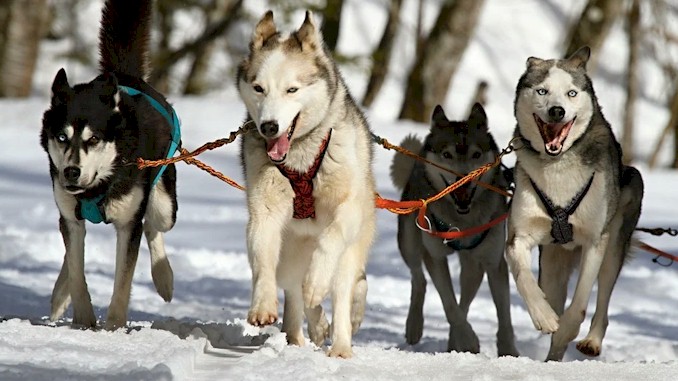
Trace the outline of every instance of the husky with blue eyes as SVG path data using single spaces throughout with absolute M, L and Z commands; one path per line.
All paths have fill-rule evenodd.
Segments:
M 603 115 L 586 69 L 591 50 L 585 46 L 566 59 L 543 59 L 531 57 L 527 60 L 527 69 L 518 82 L 514 108 L 517 124 L 514 136 L 520 141 L 515 170 L 516 188 L 510 211 L 506 256 L 518 290 L 524 301 L 536 329 L 546 334 L 553 334 L 547 360 L 562 361 L 569 343 L 576 338 L 584 319 L 594 283 L 598 282 L 596 308 L 588 335 L 577 344 L 577 349 L 588 356 L 599 356 L 608 321 L 608 307 L 613 289 L 628 252 L 632 235 L 640 215 L 644 181 L 637 169 L 622 164 L 622 152 L 610 126 Z M 578 276 L 570 304 L 565 308 L 569 278 L 576 268 Z M 537 281 L 532 272 L 532 249 L 539 247 L 539 276 Z
M 93 329 L 97 324 L 85 278 L 84 265 L 86 222 L 111 224 L 115 227 L 117 239 L 114 288 L 104 327 L 111 330 L 125 326 L 132 282 L 142 234 L 146 236 L 151 256 L 153 282 L 160 296 L 170 302 L 173 292 L 173 273 L 164 248 L 163 234 L 174 226 L 177 210 L 176 187 L 176 172 L 173 165 L 139 170 L 136 165 L 137 158 L 161 159 L 172 155 L 180 144 L 179 121 L 165 98 L 144 81 L 146 74 L 153 1 L 106 0 L 103 9 L 99 39 L 101 74 L 91 81 L 70 86 L 64 69 L 59 70 L 52 85 L 51 107 L 44 113 L 40 144 L 48 154 L 54 197 L 60 213 L 59 225 L 66 251 L 62 267 L 54 287 L 51 302 L 51 320 L 59 319 L 73 301 L 73 326 Z

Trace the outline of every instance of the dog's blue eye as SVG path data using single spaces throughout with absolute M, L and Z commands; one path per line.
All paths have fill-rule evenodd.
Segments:
M 263 93 L 264 91 L 264 89 L 259 85 L 254 85 L 253 88 L 257 93 Z
M 287 89 L 287 93 L 292 94 L 292 93 L 296 93 L 298 90 L 298 88 L 294 87 L 290 87 L 292 88 Z
M 578 92 L 574 90 L 570 90 L 567 94 L 569 97 L 573 97 L 577 96 Z
M 540 88 L 536 90 L 537 94 L 540 95 L 545 95 L 547 94 L 547 90 L 543 88 Z
M 56 137 L 59 142 L 63 143 L 67 141 L 68 139 L 67 135 L 63 132 L 58 134 L 57 135 Z

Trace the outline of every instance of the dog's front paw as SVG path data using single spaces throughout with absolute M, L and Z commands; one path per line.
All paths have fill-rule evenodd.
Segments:
M 577 343 L 576 348 L 582 353 L 588 356 L 595 357 L 599 356 L 601 352 L 602 345 L 600 341 L 585 338 Z
M 92 309 L 76 310 L 74 308 L 74 315 L 73 319 L 72 326 L 80 328 L 88 329 L 95 328 L 97 320 Z
M 326 276 L 315 276 L 309 273 L 303 283 L 302 288 L 305 306 L 307 308 L 313 308 L 319 305 L 329 292 L 330 287 L 331 277 Z
M 248 317 L 247 322 L 255 326 L 262 326 L 274 324 L 278 319 L 278 314 L 277 310 L 278 304 L 276 299 L 275 301 L 266 303 L 267 302 L 261 302 L 257 303 L 251 307 L 248 313 Z
M 337 358 L 350 359 L 353 355 L 352 349 L 349 343 L 348 345 L 345 344 L 333 344 L 327 353 L 327 356 Z
M 545 334 L 550 334 L 556 332 L 559 327 L 559 318 L 545 299 L 540 299 L 531 309 L 528 304 L 528 308 L 530 316 L 536 329 Z
M 309 318 L 308 327 L 308 332 L 310 340 L 318 347 L 322 346 L 325 341 L 329 336 L 329 324 L 325 316 L 323 314 L 318 321 L 314 323 Z

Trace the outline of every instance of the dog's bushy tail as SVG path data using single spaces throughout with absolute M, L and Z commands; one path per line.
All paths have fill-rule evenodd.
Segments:
M 145 79 L 148 68 L 148 56 L 152 16 L 153 0 L 106 0 L 103 9 L 99 35 L 100 69 L 103 73 L 108 72 L 125 74 L 136 78 Z
M 404 189 L 408 181 L 415 163 L 415 160 L 400 153 L 396 153 L 393 159 L 390 169 L 390 176 L 395 187 L 399 189 Z M 406 136 L 400 144 L 400 146 L 419 155 L 423 144 L 419 138 L 412 134 Z

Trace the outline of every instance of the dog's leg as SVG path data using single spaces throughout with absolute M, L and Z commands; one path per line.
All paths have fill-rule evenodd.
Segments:
M 158 293 L 166 302 L 171 302 L 173 295 L 173 272 L 169 261 L 166 255 L 163 234 L 155 229 L 154 225 L 147 220 L 144 224 L 144 233 L 148 244 L 151 260 L 151 270 L 153 282 Z
M 623 249 L 618 245 L 612 244 L 613 247 L 607 253 L 600 270 L 598 278 L 597 303 L 595 313 L 592 320 L 590 330 L 586 337 L 577 343 L 577 349 L 584 354 L 590 356 L 598 356 L 601 351 L 602 343 L 608 324 L 608 309 L 613 288 L 623 263 Z
M 423 268 L 422 257 L 422 253 L 426 251 L 421 240 L 421 234 L 415 224 L 412 216 L 404 215 L 398 216 L 398 244 L 401 255 L 410 271 L 411 279 L 411 287 L 410 304 L 406 322 L 406 330 L 405 334 L 406 342 L 411 345 L 417 344 L 421 339 L 423 332 L 423 324 L 424 320 L 423 311 L 427 283 Z
M 458 304 L 454 291 L 451 279 L 446 255 L 442 253 L 438 253 L 434 255 L 425 254 L 423 259 L 427 269 L 436 288 L 441 298 L 445 314 L 450 326 L 448 345 L 448 351 L 479 353 L 479 342 L 477 336 L 468 322 L 465 313 Z
M 94 328 L 96 324 L 96 319 L 93 310 L 90 297 L 87 286 L 84 271 L 84 250 L 86 230 L 84 221 L 74 220 L 68 220 L 62 217 L 60 219 L 60 228 L 66 249 L 65 261 L 67 265 L 67 269 L 64 275 L 68 275 L 68 287 L 71 297 L 73 305 L 73 325 L 88 328 Z M 60 288 L 59 279 L 55 285 L 55 291 Z M 51 309 L 54 313 L 59 306 L 54 304 Z
M 537 246 L 539 238 L 529 234 L 525 234 L 518 236 L 514 233 L 509 225 L 509 236 L 506 249 L 506 258 L 509 266 L 514 278 L 517 288 L 525 303 L 535 328 L 543 333 L 552 333 L 558 330 L 558 325 L 559 318 L 548 302 L 543 292 L 540 288 L 531 270 L 532 248 Z
M 358 275 L 353 261 L 348 261 L 345 265 L 338 269 L 335 275 L 332 297 L 332 313 L 331 334 L 332 344 L 327 354 L 331 357 L 351 358 L 353 353 L 351 348 L 352 336 L 351 309 L 355 286 Z M 359 255 L 350 251 L 356 248 L 351 246 L 346 253 L 347 257 Z
M 540 248 L 539 265 L 539 275 L 538 284 L 543 291 L 547 300 L 555 312 L 560 316 L 563 314 L 567 295 L 568 282 L 571 275 L 580 258 L 579 248 L 574 251 L 568 250 L 559 245 L 545 245 Z
M 64 258 L 60 272 L 54 286 L 51 298 L 51 307 L 50 320 L 53 321 L 58 320 L 64 313 L 70 304 L 71 300 L 68 284 L 68 264 L 67 255 L 64 255 Z
M 284 292 L 284 304 L 282 324 L 282 332 L 286 333 L 287 340 L 288 344 L 300 346 L 305 346 L 305 341 L 302 326 L 304 315 L 304 310 L 303 299 L 300 284 L 296 287 L 291 289 L 286 289 Z
M 634 167 L 624 167 L 622 179 L 622 190 L 620 200 L 620 204 L 608 230 L 610 231 L 610 243 L 598 277 L 598 290 L 596 310 L 594 314 L 589 332 L 586 337 L 577 344 L 577 350 L 589 356 L 597 356 L 601 353 L 602 343 L 608 324 L 608 309 L 613 288 L 623 265 L 629 245 L 640 215 L 644 187 L 640 173 Z
M 116 226 L 117 241 L 116 250 L 116 264 L 114 286 L 113 293 L 109 307 L 105 327 L 108 330 L 114 330 L 124 326 L 127 321 L 127 314 L 132 282 L 138 254 L 143 227 L 141 221 L 137 221 L 124 225 Z
M 460 300 L 459 304 L 466 317 L 468 314 L 469 306 L 475 297 L 484 277 L 485 273 L 483 268 L 479 262 L 473 257 L 478 255 L 478 252 L 472 252 L 466 251 L 458 254 L 461 267 L 460 278 Z
M 282 228 L 275 223 L 279 217 L 274 218 L 269 214 L 255 209 L 261 206 L 250 206 L 250 218 L 247 229 L 248 258 L 252 272 L 252 293 L 251 306 L 248 313 L 248 323 L 258 326 L 273 324 L 278 320 L 278 305 L 276 271 L 278 266 L 282 241 Z M 273 206 L 266 205 L 267 209 Z
M 508 272 L 508 266 L 502 254 L 501 259 L 496 267 L 485 266 L 488 277 L 488 283 L 496 310 L 498 323 L 497 340 L 497 350 L 498 356 L 518 356 L 520 355 L 515 345 L 515 339 L 510 310 L 510 296 Z
M 582 248 L 582 256 L 579 276 L 573 297 L 570 305 L 564 312 L 560 319 L 560 327 L 557 332 L 553 334 L 550 349 L 546 361 L 560 361 L 563 357 L 568 344 L 577 337 L 581 324 L 585 318 L 587 306 L 594 283 L 599 273 L 604 256 L 608 245 L 609 233 L 607 232 L 601 236 L 600 240 L 589 246 Z
M 321 347 L 329 336 L 329 324 L 322 306 L 320 305 L 312 308 L 306 308 L 305 312 L 308 322 L 308 331 L 310 340 L 317 346 Z
M 356 281 L 353 291 L 351 311 L 351 315 L 352 335 L 355 335 L 359 329 L 364 317 L 367 291 L 367 282 L 365 273 L 363 271 Z

